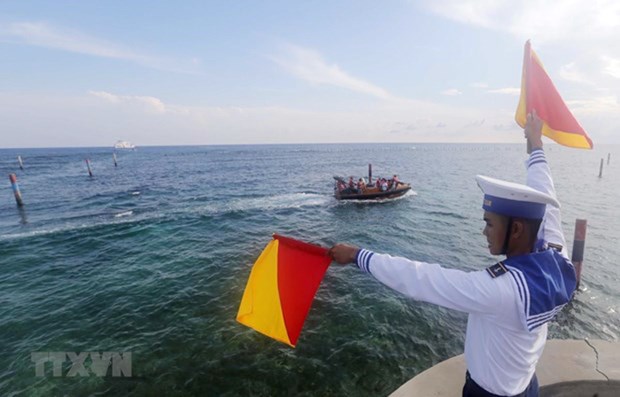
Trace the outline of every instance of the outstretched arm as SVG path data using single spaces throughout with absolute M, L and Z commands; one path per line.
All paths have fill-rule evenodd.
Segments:
M 542 129 L 543 121 L 539 118 L 534 110 L 531 114 L 528 114 L 524 131 L 525 136 L 527 140 L 527 151 L 530 156 L 527 162 L 527 179 L 526 184 L 531 187 L 557 198 L 551 172 L 547 162 L 545 154 L 543 150 L 542 135 Z M 547 205 L 544 219 L 538 234 L 538 238 L 544 240 L 545 242 L 566 247 L 566 242 L 561 227 L 561 218 L 560 209 L 551 205 Z M 562 249 L 562 254 L 567 257 L 566 249 Z
M 437 264 L 426 263 L 377 253 L 347 244 L 336 244 L 329 250 L 329 254 L 335 262 L 342 264 L 354 263 L 363 271 L 370 274 L 383 284 L 411 298 L 435 304 L 452 309 L 470 313 L 474 312 L 501 315 L 505 307 L 513 302 L 514 297 L 510 297 L 509 278 L 494 280 L 486 271 L 466 272 L 460 270 L 444 268 Z

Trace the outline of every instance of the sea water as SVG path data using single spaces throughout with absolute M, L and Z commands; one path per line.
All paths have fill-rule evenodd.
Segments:
M 118 167 L 114 167 L 111 148 L 0 150 L 0 169 L 5 181 L 0 197 L 0 395 L 46 396 L 57 395 L 206 396 L 387 395 L 420 371 L 462 352 L 467 315 L 402 297 L 352 266 L 332 265 L 325 275 L 295 350 L 235 322 L 236 314 L 252 264 L 275 232 L 325 246 L 344 240 L 377 251 L 465 270 L 480 270 L 498 261 L 489 255 L 482 232 L 482 197 L 474 179 L 476 173 L 521 182 L 525 179 L 525 148 L 515 144 L 350 144 L 180 147 L 146 147 L 117 153 Z M 589 220 L 581 291 L 549 326 L 551 338 L 597 338 L 616 341 L 620 336 L 620 244 L 620 146 L 602 146 L 589 152 L 549 145 L 545 148 L 562 206 L 563 226 L 570 251 L 577 217 Z M 53 376 L 51 361 L 42 376 L 36 376 L 32 352 L 131 352 L 131 376 L 96 376 L 92 372 L 68 377 L 71 361 L 64 362 L 60 376 Z M 363 177 L 372 162 L 374 176 L 398 177 L 413 184 L 413 191 L 400 199 L 378 203 L 338 202 L 333 197 L 333 175 Z M 26 206 L 17 209 L 7 175 L 16 172 Z M 85 161 L 90 158 L 94 176 L 89 178 Z M 602 178 L 598 178 L 600 159 L 606 159 Z M 24 159 L 24 171 L 18 170 L 17 155 Z

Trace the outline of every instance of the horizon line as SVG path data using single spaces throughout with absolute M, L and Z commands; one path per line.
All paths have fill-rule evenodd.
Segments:
M 433 145 L 437 144 L 454 145 L 470 145 L 474 144 L 495 145 L 520 145 L 526 142 L 302 142 L 300 143 L 228 143 L 206 144 L 182 144 L 160 145 L 147 145 L 135 146 L 136 149 L 141 148 L 181 147 L 200 147 L 223 146 L 281 146 L 304 145 Z M 116 149 L 112 146 L 49 146 L 21 147 L 16 146 L 14 147 L 0 147 L 0 150 L 57 149 L 109 149 L 112 151 L 129 152 L 135 149 Z M 547 141 L 544 145 L 563 146 L 553 141 Z M 596 145 L 619 145 L 620 143 L 611 143 L 603 142 Z

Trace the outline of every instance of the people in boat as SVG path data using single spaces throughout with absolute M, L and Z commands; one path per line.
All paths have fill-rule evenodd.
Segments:
M 381 187 L 381 178 L 377 178 L 375 185 L 377 189 L 380 189 Z
M 354 189 L 355 188 L 355 184 L 353 178 L 353 176 L 350 176 L 349 179 L 348 183 L 348 187 L 351 189 Z
M 357 185 L 358 192 L 361 193 L 366 189 L 366 183 L 364 179 L 365 178 L 359 178 Z
M 400 182 L 397 175 L 395 173 L 391 181 L 392 185 L 392 189 L 397 189 Z
M 386 179 L 385 178 L 381 178 L 381 185 L 380 187 L 381 191 L 387 191 L 388 189 L 388 184 Z
M 484 195 L 483 202 L 485 228 L 483 232 L 491 254 L 505 256 L 501 261 L 483 270 L 469 272 L 377 253 L 348 244 L 336 244 L 328 251 L 333 260 L 341 264 L 355 263 L 359 268 L 384 284 L 412 298 L 468 313 L 468 322 L 465 340 L 465 358 L 467 370 L 462 396 L 538 396 L 538 381 L 535 373 L 536 365 L 543 351 L 547 337 L 548 323 L 571 298 L 576 288 L 575 270 L 566 253 L 564 236 L 561 227 L 560 211 L 551 174 L 544 151 L 541 136 L 542 122 L 534 112 L 526 117 L 525 134 L 528 144 L 527 185 L 516 184 L 482 176 L 475 177 Z
M 345 184 L 342 180 L 338 180 L 337 183 L 337 188 L 338 192 L 341 192 L 346 189 L 346 185 Z

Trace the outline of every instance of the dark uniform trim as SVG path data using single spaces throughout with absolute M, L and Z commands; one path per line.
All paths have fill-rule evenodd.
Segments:
M 509 271 L 504 265 L 502 262 L 499 262 L 485 269 L 492 278 L 495 278 L 502 275 L 507 273 Z

